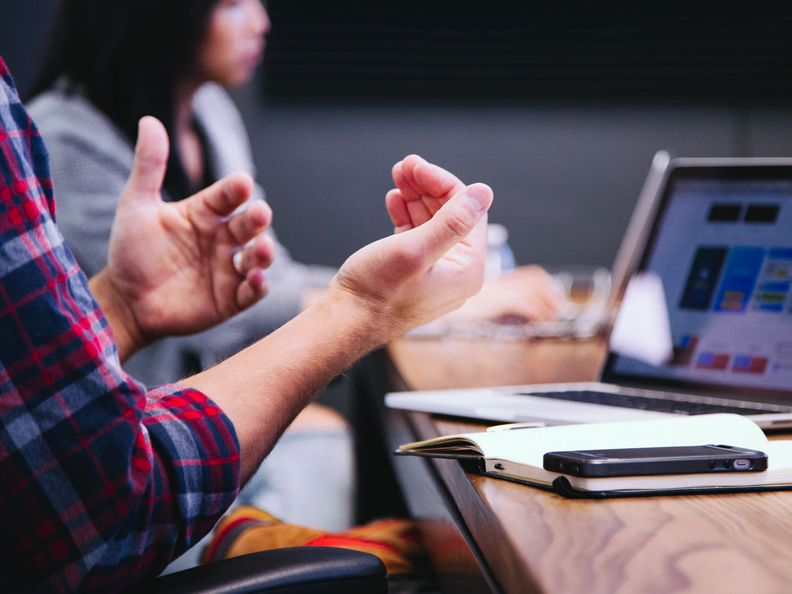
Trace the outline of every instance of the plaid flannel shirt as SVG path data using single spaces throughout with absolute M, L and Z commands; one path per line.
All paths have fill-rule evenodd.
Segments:
M 239 446 L 232 423 L 217 406 L 197 391 L 175 386 L 147 389 L 122 372 L 110 327 L 54 221 L 55 206 L 46 150 L 35 127 L 20 102 L 9 73 L 0 58 L 0 592 L 116 592 L 157 573 L 209 531 L 236 496 L 239 485 Z

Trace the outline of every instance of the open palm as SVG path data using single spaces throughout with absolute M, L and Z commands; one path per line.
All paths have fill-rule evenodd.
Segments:
M 271 264 L 275 254 L 274 241 L 260 234 L 271 224 L 271 211 L 266 203 L 257 200 L 240 212 L 234 213 L 252 196 L 253 180 L 246 174 L 231 175 L 192 197 L 177 203 L 164 203 L 161 194 L 169 150 L 167 132 L 155 118 L 143 118 L 140 125 L 135 164 L 126 188 L 120 197 L 111 235 L 107 271 L 112 285 L 131 311 L 140 332 L 149 341 L 162 336 L 193 333 L 215 325 L 252 305 L 266 294 L 266 281 L 263 270 Z M 232 263 L 233 255 L 243 249 L 239 273 Z

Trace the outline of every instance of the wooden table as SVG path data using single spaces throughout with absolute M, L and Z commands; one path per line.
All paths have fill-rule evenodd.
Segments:
M 392 462 L 411 512 L 421 521 L 429 554 L 447 592 L 566 593 L 792 593 L 792 492 L 603 500 L 568 500 L 550 492 L 466 472 L 457 461 L 398 457 Z M 391 388 L 429 389 L 595 379 L 606 350 L 602 341 L 546 341 L 500 343 L 477 340 L 401 340 L 388 347 Z M 484 428 L 449 419 L 391 410 L 386 412 L 386 430 L 390 448 L 409 441 Z

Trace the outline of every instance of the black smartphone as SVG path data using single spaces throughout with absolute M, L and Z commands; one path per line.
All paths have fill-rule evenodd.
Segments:
M 590 450 L 551 452 L 544 455 L 543 464 L 545 470 L 579 477 L 604 477 L 735 472 L 759 472 L 767 469 L 767 455 L 763 452 L 725 445 L 704 445 L 698 446 Z

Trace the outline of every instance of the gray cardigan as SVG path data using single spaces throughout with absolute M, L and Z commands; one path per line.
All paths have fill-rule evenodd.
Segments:
M 56 89 L 37 97 L 28 108 L 41 133 L 50 154 L 51 173 L 55 186 L 58 225 L 80 265 L 90 278 L 106 265 L 110 233 L 118 198 L 125 185 L 133 163 L 134 149 L 131 143 L 109 119 L 81 95 L 68 95 Z M 278 245 L 278 256 L 267 273 L 271 292 L 262 302 L 218 327 L 194 336 L 165 339 L 143 350 L 130 360 L 125 367 L 130 374 L 148 385 L 178 382 L 184 373 L 185 354 L 196 355 L 204 366 L 209 366 L 272 331 L 296 315 L 304 292 L 310 288 L 327 286 L 335 270 L 323 267 L 306 265 L 293 261 L 283 245 Z M 199 90 L 194 101 L 194 113 L 205 132 L 212 169 L 219 177 L 237 171 L 255 173 L 250 146 L 241 117 L 227 93 L 218 85 L 208 84 Z M 263 190 L 257 185 L 256 195 L 263 200 Z

